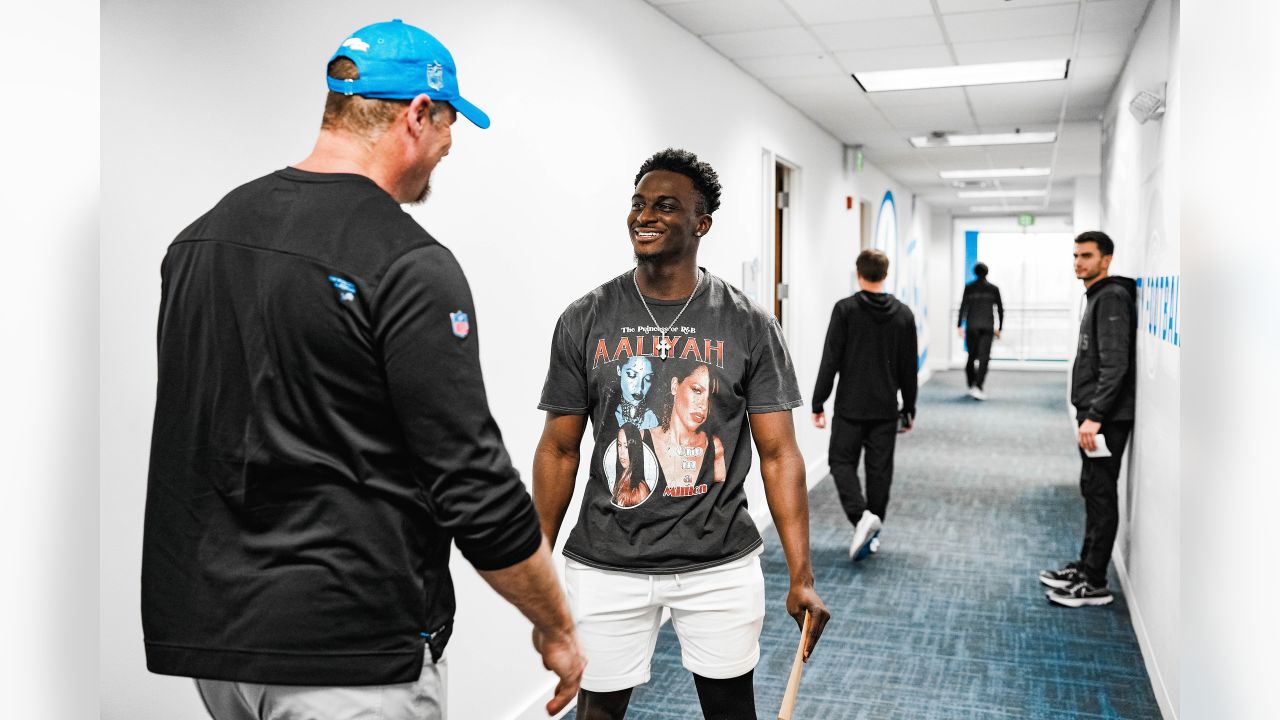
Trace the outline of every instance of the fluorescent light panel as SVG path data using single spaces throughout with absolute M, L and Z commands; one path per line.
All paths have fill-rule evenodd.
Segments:
M 993 190 L 959 191 L 956 197 L 963 198 L 1010 198 L 1043 197 L 1047 194 L 1047 190 L 1043 189 L 1025 189 L 1021 190 Z
M 866 92 L 879 92 L 1044 81 L 1066 79 L 1070 62 L 1066 59 L 950 66 L 862 72 L 853 72 L 852 76 Z
M 910 142 L 913 147 L 920 148 L 1001 145 L 1035 144 L 1056 142 L 1057 136 L 1056 132 L 1021 132 L 1017 133 L 976 134 L 973 135 L 949 134 L 941 137 L 923 136 L 911 137 Z
M 1049 175 L 1050 168 L 1005 168 L 1003 169 L 988 169 L 941 171 L 939 174 L 942 179 L 956 180 L 998 178 L 1019 177 L 1040 177 Z
M 1026 204 L 1028 205 L 988 205 L 970 206 L 968 211 L 975 212 L 1022 212 L 1040 210 L 1044 209 L 1042 205 Z

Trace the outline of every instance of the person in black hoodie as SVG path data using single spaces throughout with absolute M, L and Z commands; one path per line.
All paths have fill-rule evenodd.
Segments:
M 979 400 L 985 399 L 984 384 L 989 364 L 993 339 L 1001 337 L 1004 315 L 1004 310 L 999 288 L 986 279 L 989 271 L 986 264 L 980 262 L 974 265 L 973 272 L 978 278 L 964 287 L 957 324 L 960 336 L 965 339 L 968 352 L 966 367 L 966 378 L 970 396 Z M 998 325 L 995 317 L 998 312 Z
M 1080 483 L 1086 511 L 1085 535 L 1079 559 L 1057 570 L 1041 571 L 1040 582 L 1051 588 L 1046 595 L 1052 603 L 1069 607 L 1109 604 L 1114 598 L 1107 586 L 1107 570 L 1119 523 L 1117 484 L 1123 451 L 1134 426 L 1135 388 L 1136 282 L 1131 278 L 1108 275 L 1115 243 L 1103 232 L 1089 230 L 1076 238 L 1074 252 L 1076 276 L 1085 284 L 1087 301 L 1080 326 L 1078 345 L 1071 378 L 1071 402 L 1077 413 L 1079 447 L 1082 463 Z M 1105 437 L 1106 457 L 1090 457 L 1102 444 Z
M 858 561 L 878 550 L 880 528 L 886 514 L 892 480 L 896 433 L 912 430 L 917 392 L 918 348 L 915 319 L 912 310 L 882 289 L 890 261 L 883 251 L 869 249 L 861 252 L 855 262 L 861 291 L 836 303 L 830 322 L 812 402 L 814 426 L 826 428 L 824 405 L 838 373 L 841 377 L 836 394 L 828 461 L 845 513 L 855 527 L 849 558 Z M 866 491 L 865 499 L 857 476 L 857 464 L 865 447 Z M 899 408 L 899 391 L 903 399 Z

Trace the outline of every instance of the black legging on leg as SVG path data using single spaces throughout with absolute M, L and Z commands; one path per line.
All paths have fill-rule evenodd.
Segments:
M 695 683 L 705 720 L 756 720 L 756 713 L 752 670 L 743 675 L 727 679 L 713 679 L 694 674 Z
M 623 690 L 610 692 L 593 692 L 585 690 L 579 691 L 575 717 L 581 720 L 623 720 L 634 688 L 628 688 Z
M 968 356 L 966 366 L 966 378 L 969 387 L 983 388 L 989 364 L 992 344 L 994 336 L 994 330 L 990 328 L 966 329 L 966 342 L 968 350 Z

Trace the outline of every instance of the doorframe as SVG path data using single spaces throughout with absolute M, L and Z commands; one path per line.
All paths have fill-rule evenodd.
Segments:
M 759 249 L 760 265 L 760 305 L 772 316 L 781 315 L 780 321 L 786 341 L 790 344 L 798 338 L 795 327 L 793 268 L 795 261 L 796 229 L 799 225 L 800 202 L 803 174 L 800 165 L 764 147 L 761 156 L 762 188 L 761 244 Z M 781 213 L 781 228 L 782 232 L 780 253 L 778 247 L 777 194 L 779 190 L 776 179 L 777 166 L 782 166 L 786 174 L 784 191 L 788 193 L 788 203 Z M 787 297 L 781 300 L 781 313 L 775 313 L 778 306 L 777 255 L 782 259 L 781 282 L 788 287 Z

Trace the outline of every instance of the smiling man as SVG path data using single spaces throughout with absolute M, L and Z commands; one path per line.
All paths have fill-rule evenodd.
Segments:
M 720 185 L 715 171 L 690 152 L 667 149 L 647 159 L 638 172 L 626 222 L 637 265 L 571 304 L 560 317 L 552 341 L 550 364 L 540 406 L 548 414 L 534 462 L 534 498 L 547 539 L 554 543 L 573 493 L 582 437 L 590 417 L 594 444 L 580 516 L 565 545 L 567 592 L 588 662 L 576 715 L 583 720 L 622 719 L 635 686 L 649 681 L 651 660 L 663 609 L 668 607 L 706 718 L 755 719 L 753 679 L 764 613 L 764 582 L 758 558 L 763 542 L 749 513 L 743 486 L 751 463 L 751 439 L 759 450 L 766 495 L 791 572 L 786 611 L 800 623 L 808 610 L 815 620 L 806 655 L 813 649 L 829 616 L 814 589 L 809 556 L 807 489 L 790 410 L 802 403 L 794 371 L 777 322 L 732 286 L 697 265 L 697 252 L 719 205 Z M 638 431 L 610 400 L 609 388 L 640 358 L 654 371 L 645 403 L 656 413 L 655 424 Z M 643 470 L 644 492 L 620 502 L 616 484 L 630 482 L 621 492 L 629 493 Z

